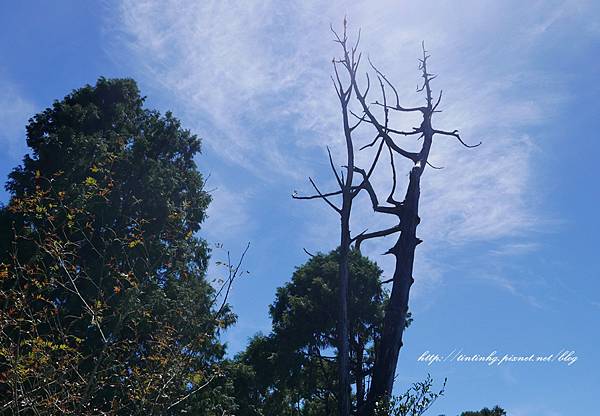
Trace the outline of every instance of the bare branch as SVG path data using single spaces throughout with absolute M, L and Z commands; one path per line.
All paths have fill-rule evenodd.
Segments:
M 434 130 L 433 132 L 434 134 L 438 134 L 455 137 L 462 145 L 468 148 L 472 148 L 480 146 L 482 144 L 481 140 L 478 144 L 474 145 L 469 145 L 467 144 L 463 141 L 458 133 L 458 129 L 451 132 L 439 130 Z
M 360 117 L 353 112 L 352 110 L 348 110 L 351 114 L 353 116 L 357 118 L 358 120 L 356 124 L 350 127 L 350 131 L 352 132 L 353 131 L 364 121 L 366 121 L 366 114 L 362 114 L 364 115 Z
M 387 127 L 386 130 L 389 133 L 406 136 L 422 133 L 422 128 L 420 127 L 413 127 L 413 131 L 402 131 Z M 374 124 L 369 120 L 368 120 L 363 116 L 361 121 L 363 121 L 370 124 Z M 377 102 L 375 102 L 374 105 L 379 105 L 385 107 L 384 105 Z M 392 108 L 388 106 L 387 109 L 394 109 Z M 359 117 L 355 114 L 352 114 L 356 117 Z
M 432 94 L 430 86 L 430 82 L 438 76 L 431 74 L 427 72 L 427 61 L 430 56 L 428 55 L 423 41 L 422 43 L 423 57 L 422 59 L 419 59 L 420 64 L 418 68 L 422 70 L 422 77 L 424 80 L 423 86 L 420 88 L 416 87 L 418 92 L 425 90 L 426 91 L 427 111 L 430 114 L 433 109 L 432 102 Z
M 337 68 L 337 63 L 334 58 L 333 63 L 333 64 L 334 69 L 335 77 L 334 85 L 336 81 L 337 82 L 336 89 L 337 92 L 339 88 L 338 96 L 343 105 L 347 104 L 349 97 L 346 91 L 344 91 L 339 74 Z
M 375 168 L 380 156 L 383 146 L 386 143 L 382 140 L 374 158 L 370 168 L 367 174 L 367 178 L 370 178 Z
M 336 191 L 319 195 L 319 194 L 315 195 L 303 196 L 297 195 L 296 190 L 292 195 L 293 200 L 294 199 L 301 200 L 322 199 L 320 198 L 327 197 L 341 195 L 342 191 L 340 190 Z M 343 173 L 342 175 L 342 182 L 343 180 Z
M 330 24 L 330 29 L 333 34 L 334 35 L 336 39 L 333 41 L 335 42 L 343 45 L 343 42 L 339 36 L 335 29 L 334 29 L 332 24 Z
M 396 189 L 397 183 L 397 179 L 394 160 L 394 155 L 391 149 L 391 148 L 388 147 L 390 158 L 390 162 L 392 174 L 392 187 L 386 201 L 391 204 L 393 204 L 397 206 L 399 204 L 393 197 L 394 194 Z
M 352 54 L 354 57 L 354 55 L 358 48 L 360 42 L 361 36 L 361 29 L 359 28 L 358 32 L 357 39 L 353 48 L 352 49 Z
M 211 308 L 224 291 L 223 297 L 220 302 L 220 305 L 217 311 L 214 315 L 214 320 L 218 319 L 224 311 L 227 304 L 227 301 L 234 282 L 236 278 L 240 276 L 239 270 L 250 247 L 250 242 L 248 242 L 239 259 L 237 264 L 234 267 L 231 262 L 231 257 L 229 251 L 227 251 L 227 264 L 228 276 L 226 281 L 221 287 L 215 294 L 211 303 Z
M 330 76 L 331 79 L 335 90 L 337 95 L 340 100 L 342 99 L 341 92 L 338 88 L 338 87 L 334 78 L 332 77 L 334 76 Z
M 374 146 L 381 137 L 380 135 L 377 135 L 373 141 L 361 147 L 359 150 L 363 150 L 369 147 L 370 147 Z
M 417 107 L 411 108 L 403 107 L 400 105 L 398 92 L 394 86 L 382 72 L 372 63 L 369 58 L 369 63 L 372 68 L 392 89 L 395 95 L 396 101 L 396 107 L 389 107 L 397 111 L 408 112 L 412 112 L 417 111 L 424 112 L 425 108 L 421 107 Z M 380 105 L 382 104 L 376 103 Z
M 384 128 L 386 132 L 388 132 L 389 122 L 389 109 L 387 103 L 387 97 L 384 84 L 383 83 L 382 78 L 378 75 L 377 77 L 379 82 L 383 100 L 384 114 Z
M 441 101 L 443 90 L 440 90 L 438 98 L 436 104 L 433 106 L 432 111 L 433 112 L 441 112 L 441 109 L 440 111 L 436 111 L 436 110 L 439 105 Z
M 379 205 L 378 197 L 375 191 L 370 182 L 369 177 L 364 169 L 359 168 L 355 166 L 354 171 L 358 173 L 363 177 L 363 181 L 361 185 L 361 188 L 366 190 L 371 200 L 373 209 L 376 212 L 378 212 L 397 215 L 397 207 L 388 207 Z
M 367 82 L 367 86 L 366 86 L 364 94 L 361 96 L 366 99 L 367 96 L 370 89 L 370 78 L 368 73 L 365 74 Z M 357 93 L 358 95 L 358 92 Z
M 311 257 L 315 257 L 315 255 L 311 253 L 305 248 L 303 248 L 303 251 L 308 255 Z
M 337 207 L 328 199 L 327 195 L 322 194 L 321 192 L 315 183 L 312 178 L 308 177 L 311 184 L 317 193 L 320 197 L 322 199 L 333 209 L 337 212 L 341 214 L 341 210 Z
M 375 157 L 374 157 L 368 172 L 362 173 L 363 179 L 362 183 L 356 187 L 352 188 L 354 193 L 352 197 L 354 198 L 362 189 L 366 189 L 366 186 L 370 186 L 370 184 L 367 185 L 366 183 L 371 176 L 377 164 L 383 147 L 385 142 L 382 140 L 376 153 Z M 360 172 L 364 172 L 364 170 L 355 167 L 354 170 Z
M 393 140 L 385 130 L 385 125 L 381 125 L 381 124 L 370 110 L 366 102 L 366 93 L 361 93 L 357 83 L 356 78 L 350 69 L 350 75 L 351 83 L 355 91 L 356 97 L 361 105 L 364 112 L 372 124 L 376 128 L 378 132 L 384 139 L 388 145 L 401 155 L 411 160 L 416 164 L 420 157 L 419 153 L 409 152 L 399 147 Z M 369 79 L 367 73 L 367 80 Z
M 374 232 L 368 233 L 364 232 L 351 239 L 356 242 L 355 247 L 360 250 L 360 246 L 363 241 L 369 239 L 386 236 L 396 233 L 401 231 L 401 226 L 399 223 L 398 225 L 382 230 Z
M 429 165 L 431 168 L 439 170 L 444 169 L 444 167 L 437 167 L 433 165 L 428 161 L 426 161 L 427 165 Z
M 333 171 L 339 186 L 341 187 L 339 188 L 343 188 L 343 183 L 339 176 L 337 171 L 334 165 L 331 153 L 329 147 L 330 146 L 326 146 L 328 154 L 330 164 L 331 168 Z
M 411 160 L 416 163 L 419 159 L 419 153 L 409 152 L 399 147 L 387 133 L 386 133 L 384 128 L 370 111 L 365 101 L 364 97 L 360 95 L 358 90 L 358 86 L 354 82 L 357 97 L 363 108 L 366 114 L 372 123 L 376 128 L 378 132 L 384 139 L 389 146 L 398 153 L 403 156 Z
M 167 410 L 169 410 L 177 405 L 181 403 L 193 395 L 205 388 L 214 380 L 215 376 L 213 375 L 203 384 L 178 400 L 173 403 L 169 406 L 168 405 Z

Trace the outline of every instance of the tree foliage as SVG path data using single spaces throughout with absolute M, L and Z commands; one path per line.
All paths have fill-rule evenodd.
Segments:
M 466 411 L 462 413 L 461 412 L 461 416 L 506 416 L 506 411 L 500 407 L 498 406 L 493 407 L 495 408 L 490 409 L 486 407 L 478 411 Z
M 205 241 L 197 236 L 210 200 L 193 158 L 200 150 L 200 139 L 183 128 L 174 116 L 147 109 L 134 81 L 127 79 L 99 79 L 96 85 L 80 88 L 29 120 L 26 141 L 32 151 L 10 175 L 7 190 L 12 194 L 9 204 L 0 211 L 1 222 L 0 319 L 0 408 L 6 414 L 82 414 L 127 415 L 176 414 L 189 409 L 192 403 L 201 403 L 195 414 L 221 414 L 227 405 L 220 376 L 224 347 L 218 340 L 218 333 L 234 322 L 234 316 L 205 278 L 209 250 Z
M 337 344 L 337 321 L 339 281 L 338 250 L 325 254 L 317 254 L 296 270 L 290 282 L 277 289 L 275 302 L 271 305 L 272 331 L 269 335 L 256 335 L 244 351 L 236 357 L 236 396 L 240 403 L 239 415 L 328 415 L 337 413 L 337 358 L 335 351 Z M 365 399 L 365 386 L 373 365 L 373 351 L 382 322 L 387 296 L 381 284 L 381 268 L 353 249 L 349 254 L 349 335 L 351 380 L 354 385 L 353 408 Z

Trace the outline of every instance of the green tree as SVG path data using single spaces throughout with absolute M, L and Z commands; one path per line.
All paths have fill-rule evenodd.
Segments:
M 205 277 L 209 251 L 206 242 L 197 236 L 210 200 L 193 158 L 200 150 L 200 140 L 182 127 L 174 116 L 143 108 L 144 101 L 133 79 L 99 79 L 96 85 L 80 88 L 29 120 L 26 141 L 32 151 L 12 173 L 6 186 L 12 198 L 0 211 L 0 303 L 0 412 L 4 414 L 84 414 L 129 415 L 178 414 L 196 405 L 195 415 L 223 414 L 229 404 L 220 366 L 225 347 L 218 340 L 219 333 L 236 319 Z M 230 268 L 227 284 L 238 271 Z
M 461 412 L 461 416 L 506 416 L 506 411 L 498 406 L 496 406 L 492 409 L 490 409 L 486 407 L 482 409 L 479 411 L 466 411 L 462 413 Z
M 267 335 L 257 335 L 251 340 L 247 349 L 236 357 L 236 397 L 240 405 L 239 415 L 327 415 L 337 413 L 337 361 L 336 357 L 339 278 L 338 250 L 329 253 L 315 255 L 295 271 L 291 281 L 278 289 L 274 303 L 270 307 L 272 322 L 272 332 Z M 372 369 L 375 336 L 380 329 L 387 297 L 381 283 L 382 270 L 375 264 L 356 250 L 349 252 L 349 292 L 348 303 L 351 382 L 354 386 L 354 406 L 360 406 L 365 397 L 365 385 Z

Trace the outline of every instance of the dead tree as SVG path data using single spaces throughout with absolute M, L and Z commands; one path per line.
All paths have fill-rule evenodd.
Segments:
M 426 166 L 437 169 L 428 161 L 434 135 L 453 137 L 467 148 L 480 146 L 465 144 L 457 130 L 449 131 L 435 129 L 432 125 L 432 117 L 438 110 L 442 95 L 442 90 L 434 103 L 431 85 L 436 76 L 428 72 L 427 63 L 429 58 L 423 44 L 423 57 L 419 61 L 419 69 L 422 73 L 423 85 L 416 90 L 425 94 L 425 106 L 405 107 L 400 104 L 398 91 L 385 75 L 369 61 L 371 68 L 375 72 L 382 98 L 370 103 L 367 98 L 371 85 L 368 72 L 366 76 L 366 86 L 363 91 L 358 83 L 357 76 L 362 55 L 358 52 L 359 38 L 353 47 L 349 47 L 345 19 L 342 37 L 332 29 L 336 41 L 342 48 L 342 58 L 333 60 L 334 75 L 332 79 L 341 107 L 347 160 L 341 173 L 336 170 L 331 153 L 328 147 L 329 162 L 339 188 L 335 191 L 322 193 L 311 177 L 310 182 L 317 194 L 308 196 L 292 195 L 296 199 L 322 199 L 340 216 L 340 255 L 339 262 L 340 286 L 338 335 L 339 383 L 339 401 L 340 415 L 347 416 L 351 412 L 350 394 L 347 304 L 348 282 L 348 254 L 352 244 L 359 250 L 364 241 L 398 234 L 396 242 L 386 253 L 395 256 L 395 265 L 389 302 L 386 311 L 382 330 L 376 348 L 374 365 L 370 374 L 371 382 L 366 398 L 357 397 L 356 415 L 365 416 L 374 416 L 377 403 L 384 402 L 391 396 L 396 368 L 407 318 L 410 289 L 414 281 L 413 276 L 415 247 L 423 241 L 416 236 L 416 229 L 420 222 L 418 211 L 420 194 L 420 181 Z M 350 215 L 354 199 L 363 190 L 368 194 L 374 213 L 396 216 L 397 224 L 388 228 L 371 232 L 366 231 L 352 237 L 350 230 Z M 355 165 L 353 133 L 362 122 L 371 125 L 375 130 L 375 138 L 361 149 L 377 147 L 368 171 Z M 392 185 L 383 205 L 370 181 L 385 146 L 389 157 Z M 402 201 L 394 199 L 397 187 L 396 156 L 412 161 L 407 190 Z M 421 114 L 421 124 L 408 131 L 391 128 L 389 115 L 391 111 Z M 419 152 L 410 152 L 398 145 L 396 140 L 401 137 L 414 137 L 422 142 Z M 349 108 L 353 97 L 358 104 L 360 115 Z M 343 82 L 339 72 L 340 67 L 345 69 L 347 84 Z M 340 207 L 332 202 L 331 198 L 341 198 Z M 388 99 L 389 89 L 393 94 L 392 102 Z
M 323 193 L 311 177 L 309 181 L 317 194 L 306 196 L 301 196 L 294 193 L 293 198 L 298 199 L 321 199 L 340 216 L 339 276 L 340 280 L 339 293 L 338 344 L 339 378 L 339 411 L 341 416 L 348 416 L 351 411 L 351 391 L 350 386 L 349 355 L 348 315 L 347 306 L 349 272 L 348 263 L 349 251 L 354 240 L 351 236 L 350 225 L 350 216 L 354 199 L 363 188 L 364 181 L 357 185 L 353 184 L 356 172 L 360 171 L 362 176 L 366 181 L 371 176 L 381 152 L 381 146 L 368 171 L 364 171 L 355 165 L 353 134 L 355 130 L 365 119 L 359 119 L 351 124 L 352 113 L 348 106 L 354 94 L 356 82 L 354 78 L 360 63 L 360 55 L 357 56 L 358 40 L 353 48 L 347 49 L 346 21 L 344 20 L 344 35 L 340 36 L 331 28 L 336 40 L 343 48 L 343 57 L 338 59 L 332 59 L 334 74 L 332 81 L 339 100 L 342 116 L 344 139 L 346 147 L 346 162 L 342 170 L 338 172 L 329 148 L 327 148 L 330 166 L 333 172 L 339 189 L 331 192 Z M 348 70 L 349 78 L 343 81 L 337 69 L 341 65 Z M 338 206 L 330 199 L 334 197 L 341 199 Z
M 435 129 L 432 125 L 432 116 L 437 113 L 442 96 L 442 90 L 434 103 L 430 82 L 437 77 L 427 71 L 428 56 L 423 44 L 423 57 L 419 61 L 419 68 L 422 73 L 423 85 L 416 90 L 425 94 L 425 106 L 405 107 L 401 105 L 397 90 L 384 74 L 371 63 L 371 67 L 376 74 L 381 92 L 381 101 L 367 102 L 370 81 L 367 73 L 367 86 L 363 92 L 357 81 L 357 65 L 344 64 L 357 100 L 362 111 L 362 115 L 352 113 L 357 120 L 370 124 L 376 130 L 376 139 L 368 146 L 385 145 L 389 152 L 392 177 L 392 187 L 385 204 L 381 204 L 370 180 L 370 174 L 354 166 L 354 171 L 363 178 L 360 187 L 368 192 L 374 212 L 395 216 L 399 224 L 389 228 L 369 233 L 364 232 L 352 239 L 358 249 L 364 240 L 398 234 L 397 242 L 386 252 L 396 258 L 389 303 L 385 315 L 382 333 L 377 347 L 370 387 L 365 404 L 356 412 L 361 415 L 370 416 L 374 414 L 376 403 L 387 399 L 391 395 L 400 348 L 403 344 L 402 338 L 408 311 L 410 289 L 414 281 L 413 276 L 414 257 L 416 246 L 422 242 L 415 233 L 420 222 L 419 211 L 420 181 L 426 166 L 433 167 L 428 160 L 434 136 L 438 135 L 452 137 L 468 148 L 474 147 L 463 142 L 457 130 L 449 131 Z M 397 184 L 394 158 L 398 156 L 408 159 L 413 163 L 409 176 L 409 182 L 403 201 L 396 200 L 394 196 Z M 420 113 L 422 121 L 420 125 L 407 132 L 389 127 L 389 111 Z M 397 138 L 411 136 L 423 141 L 419 152 L 408 152 L 397 144 Z M 383 109 L 383 117 L 376 115 L 374 108 Z M 389 102 L 387 94 L 390 89 L 393 93 L 393 101 Z M 344 40 L 340 43 L 346 55 L 347 46 Z

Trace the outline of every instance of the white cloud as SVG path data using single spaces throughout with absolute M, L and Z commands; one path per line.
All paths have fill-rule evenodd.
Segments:
M 297 127 L 290 116 L 300 111 L 295 106 L 303 103 L 289 100 L 292 96 L 302 95 L 302 86 L 313 76 L 314 67 L 310 64 L 317 57 L 308 50 L 297 48 L 295 35 L 285 24 L 302 23 L 303 6 L 285 6 L 277 2 L 250 1 L 241 3 L 213 1 L 203 2 L 176 1 L 162 2 L 140 1 L 123 1 L 118 21 L 119 37 L 129 48 L 126 54 L 133 53 L 144 69 L 142 74 L 152 83 L 160 83 L 166 91 L 184 103 L 184 110 L 198 120 L 199 128 L 212 131 L 211 140 L 205 142 L 223 158 L 243 166 L 256 174 L 265 171 L 269 174 L 276 172 L 298 177 L 289 162 L 293 160 L 286 151 L 291 142 L 271 131 L 286 126 L 290 135 Z M 308 99 L 307 105 L 317 111 L 318 103 L 309 104 Z M 318 124 L 318 117 L 311 122 Z M 256 161 L 262 162 L 258 168 Z
M 203 232 L 210 241 L 227 244 L 233 241 L 238 241 L 248 235 L 252 226 L 252 222 L 249 214 L 246 208 L 248 205 L 248 201 L 251 196 L 251 192 L 247 191 L 237 192 L 232 191 L 223 185 L 219 185 L 213 188 L 209 180 L 207 187 L 213 199 L 207 211 L 207 218 L 203 225 Z
M 0 142 L 2 145 L 0 149 L 5 159 L 14 162 L 19 162 L 26 151 L 25 128 L 27 121 L 34 113 L 34 105 L 22 95 L 12 83 L 4 79 L 0 78 Z
M 363 49 L 396 83 L 407 104 L 420 99 L 414 91 L 419 75 L 415 68 L 421 40 L 426 40 L 433 70 L 440 75 L 434 87 L 444 87 L 443 113 L 437 118 L 439 127 L 461 130 L 464 140 L 471 142 L 485 141 L 478 149 L 465 149 L 450 138 L 439 137 L 432 150 L 431 162 L 446 167 L 442 171 L 427 170 L 423 183 L 421 234 L 429 249 L 418 248 L 426 255 L 443 244 L 458 244 L 526 235 L 543 221 L 532 198 L 534 157 L 543 140 L 526 130 L 550 119 L 566 98 L 560 74 L 543 71 L 531 61 L 533 49 L 544 44 L 548 32 L 573 30 L 574 20 L 589 28 L 589 2 L 577 1 L 524 4 L 519 2 L 467 1 L 457 8 L 454 2 L 422 3 L 389 1 L 330 2 L 306 1 L 294 5 L 275 1 L 248 1 L 244 2 L 171 0 L 162 2 L 123 0 L 113 27 L 118 43 L 127 46 L 120 59 L 135 60 L 140 75 L 185 111 L 187 119 L 195 119 L 207 145 L 224 160 L 238 164 L 261 180 L 284 181 L 299 189 L 307 173 L 317 173 L 320 183 L 332 182 L 326 167 L 325 143 L 333 146 L 335 154 L 342 148 L 336 99 L 329 80 L 331 56 L 338 53 L 328 28 L 330 22 L 338 26 L 343 15 L 348 14 L 352 34 L 361 26 Z M 304 238 L 309 244 L 320 238 L 330 240 L 336 221 L 325 215 L 308 218 L 315 210 L 307 209 L 307 224 L 313 224 Z M 380 226 L 384 220 L 360 221 L 371 217 L 368 204 L 357 210 L 357 229 Z M 212 225 L 216 228 L 235 229 L 248 218 L 241 212 L 232 212 L 234 224 Z M 429 276 L 439 275 L 434 261 L 420 262 Z M 213 204 L 228 204 L 226 193 L 216 197 Z M 385 187 L 385 179 L 377 178 L 377 186 Z
M 518 234 L 531 230 L 537 220 L 527 206 L 530 202 L 527 197 L 530 184 L 532 149 L 531 141 L 528 137 L 516 138 L 508 136 L 490 139 L 485 145 L 475 149 L 465 149 L 454 142 L 439 143 L 432 155 L 432 160 L 446 168 L 440 171 L 429 171 L 423 181 L 422 202 L 424 217 L 422 231 L 424 237 L 446 242 L 463 242 L 477 240 L 486 240 Z M 439 136 L 437 141 L 445 139 Z
M 513 295 L 520 298 L 531 306 L 540 309 L 544 307 L 542 305 L 536 297 L 519 288 L 517 283 L 511 279 L 501 275 L 497 275 L 488 271 L 485 275 L 484 279 L 490 282 L 507 291 Z
M 504 245 L 490 251 L 490 253 L 499 256 L 509 256 L 525 254 L 533 252 L 540 248 L 540 244 L 531 242 L 517 242 Z

